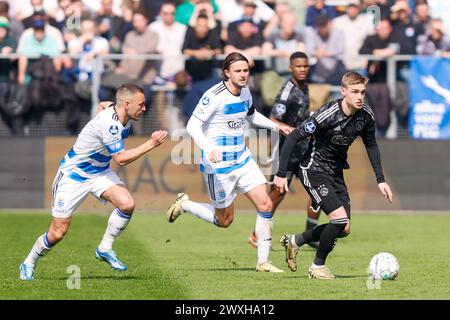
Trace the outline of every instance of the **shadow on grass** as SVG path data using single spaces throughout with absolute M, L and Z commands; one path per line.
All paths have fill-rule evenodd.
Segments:
M 113 275 L 83 275 L 81 276 L 81 280 L 144 280 L 145 278 L 140 276 L 132 275 L 111 274 Z M 50 277 L 41 277 L 38 279 L 47 280 L 66 280 L 69 278 L 67 277 L 52 278 Z
M 255 269 L 253 268 L 239 268 L 232 267 L 228 268 L 213 268 L 203 269 L 201 270 L 208 271 L 250 271 L 255 272 Z
M 366 278 L 369 276 L 366 274 L 364 275 L 335 275 L 337 279 L 341 278 L 345 279 L 346 278 Z

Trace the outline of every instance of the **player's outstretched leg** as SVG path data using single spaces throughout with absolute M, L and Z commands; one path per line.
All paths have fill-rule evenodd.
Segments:
M 271 246 L 273 223 L 272 216 L 272 212 L 262 212 L 258 211 L 257 216 L 255 230 L 257 241 L 258 263 L 257 261 L 256 271 L 261 272 L 271 272 L 280 273 L 284 271 L 276 267 L 268 260 Z
M 295 242 L 295 238 L 293 235 L 289 234 L 285 234 L 281 237 L 280 241 L 281 245 L 285 248 L 286 261 L 290 270 L 294 272 L 297 270 L 297 263 L 296 259 L 298 251 L 298 246 Z
M 285 248 L 286 254 L 286 261 L 290 270 L 296 272 L 297 268 L 296 256 L 300 247 L 311 242 L 315 242 L 319 240 L 321 235 L 327 224 L 324 224 L 317 226 L 313 229 L 304 231 L 303 233 L 293 234 L 284 234 L 280 240 L 281 245 Z
M 112 249 L 113 243 L 117 237 L 121 234 L 128 224 L 132 216 L 132 213 L 128 213 L 117 208 L 111 213 L 108 223 L 107 228 L 104 235 L 100 245 L 96 248 L 95 255 L 98 260 L 103 261 L 109 264 L 113 270 L 124 271 L 128 269 L 117 257 L 116 253 Z
M 335 219 L 332 219 L 326 226 L 321 234 L 320 239 L 319 247 L 318 247 L 314 261 L 309 270 L 309 278 L 326 279 L 335 279 L 335 277 L 325 265 L 325 262 L 328 255 L 333 249 L 336 243 L 338 236 L 343 233 L 344 229 L 348 222 L 348 218 L 339 218 Z
M 38 237 L 27 257 L 19 267 L 19 278 L 22 280 L 33 280 L 37 263 L 40 259 L 46 255 L 57 243 L 61 241 L 67 232 L 70 225 L 71 218 L 61 218 L 53 217 L 52 223 L 49 229 L 49 231 Z
M 216 219 L 215 212 L 215 208 L 211 204 L 207 203 L 201 203 L 195 202 L 190 200 L 187 194 L 183 193 L 179 193 L 174 203 L 171 205 L 169 207 L 166 214 L 168 222 L 171 223 L 175 221 L 180 215 L 186 212 L 190 213 L 195 216 L 205 221 L 218 226 Z
M 272 185 L 270 185 L 270 189 L 269 196 L 272 202 L 274 207 L 272 211 L 273 215 L 274 215 L 277 208 L 284 198 L 285 194 L 280 193 L 280 191 L 276 188 Z M 247 241 L 249 245 L 255 248 L 257 248 L 257 239 L 256 234 L 254 229 L 253 233 L 249 236 Z M 291 180 L 289 178 L 289 184 Z
M 318 221 L 320 214 L 320 208 L 317 204 L 313 203 L 312 202 L 311 198 L 308 199 L 307 207 L 307 211 L 306 226 L 305 231 L 314 229 L 318 225 Z M 317 249 L 319 243 L 320 242 L 316 241 L 306 243 L 311 247 Z
M 24 261 L 19 267 L 19 278 L 22 280 L 27 280 L 29 281 L 34 279 L 34 276 L 36 265 L 39 259 L 46 255 L 53 247 L 53 245 L 48 239 L 48 234 L 47 232 L 42 235 L 38 237 L 30 252 Z

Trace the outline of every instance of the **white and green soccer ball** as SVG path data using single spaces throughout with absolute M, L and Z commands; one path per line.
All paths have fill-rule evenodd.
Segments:
M 372 279 L 379 280 L 394 280 L 398 275 L 400 267 L 398 261 L 395 256 L 389 253 L 385 252 L 381 252 L 372 257 L 368 267 L 368 272 Z

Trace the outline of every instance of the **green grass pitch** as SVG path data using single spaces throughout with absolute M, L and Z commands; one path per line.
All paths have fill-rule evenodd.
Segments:
M 340 240 L 328 259 L 328 266 L 338 277 L 333 281 L 308 279 L 307 272 L 315 251 L 308 248 L 302 249 L 298 256 L 299 267 L 297 273 L 290 272 L 284 260 L 284 252 L 278 242 L 283 233 L 290 233 L 303 230 L 305 218 L 303 214 L 288 214 L 278 213 L 275 217 L 273 245 L 276 250 L 271 252 L 271 261 L 286 271 L 281 274 L 258 273 L 254 271 L 256 260 L 256 251 L 247 244 L 246 240 L 254 225 L 255 215 L 246 213 L 237 213 L 232 226 L 227 229 L 219 229 L 187 214 L 172 224 L 166 223 L 164 214 L 136 214 L 124 234 L 116 241 L 115 250 L 130 269 L 122 273 L 111 270 L 107 264 L 95 260 L 94 251 L 103 234 L 108 216 L 104 214 L 92 214 L 76 213 L 67 237 L 39 262 L 34 282 L 25 282 L 18 280 L 18 266 L 28 253 L 36 238 L 47 229 L 51 218 L 48 213 L 7 212 L 3 210 L 0 214 L 0 299 L 255 299 L 259 300 L 280 299 L 294 300 L 311 299 L 450 299 L 450 238 L 449 233 L 450 215 L 427 213 L 405 214 L 353 214 L 351 237 Z M 382 281 L 379 285 L 368 282 L 366 271 L 370 258 L 381 250 L 391 252 L 398 258 L 400 265 L 399 277 L 393 281 Z M 72 265 L 79 266 L 81 274 L 80 289 L 68 289 L 67 285 L 69 274 L 66 269 Z

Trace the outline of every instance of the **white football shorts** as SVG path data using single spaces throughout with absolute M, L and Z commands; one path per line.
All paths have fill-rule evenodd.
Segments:
M 267 180 L 254 160 L 252 159 L 242 167 L 228 173 L 222 174 L 213 174 L 203 173 L 205 181 L 212 204 L 216 208 L 226 208 L 232 204 L 238 192 L 244 194 L 250 191 L 259 185 L 266 184 Z
M 105 199 L 100 198 L 103 192 L 113 185 L 125 185 L 113 170 L 108 170 L 97 177 L 81 182 L 73 180 L 60 171 L 58 171 L 52 186 L 52 217 L 65 218 L 71 217 L 72 214 L 91 192 L 101 203 L 106 203 Z

